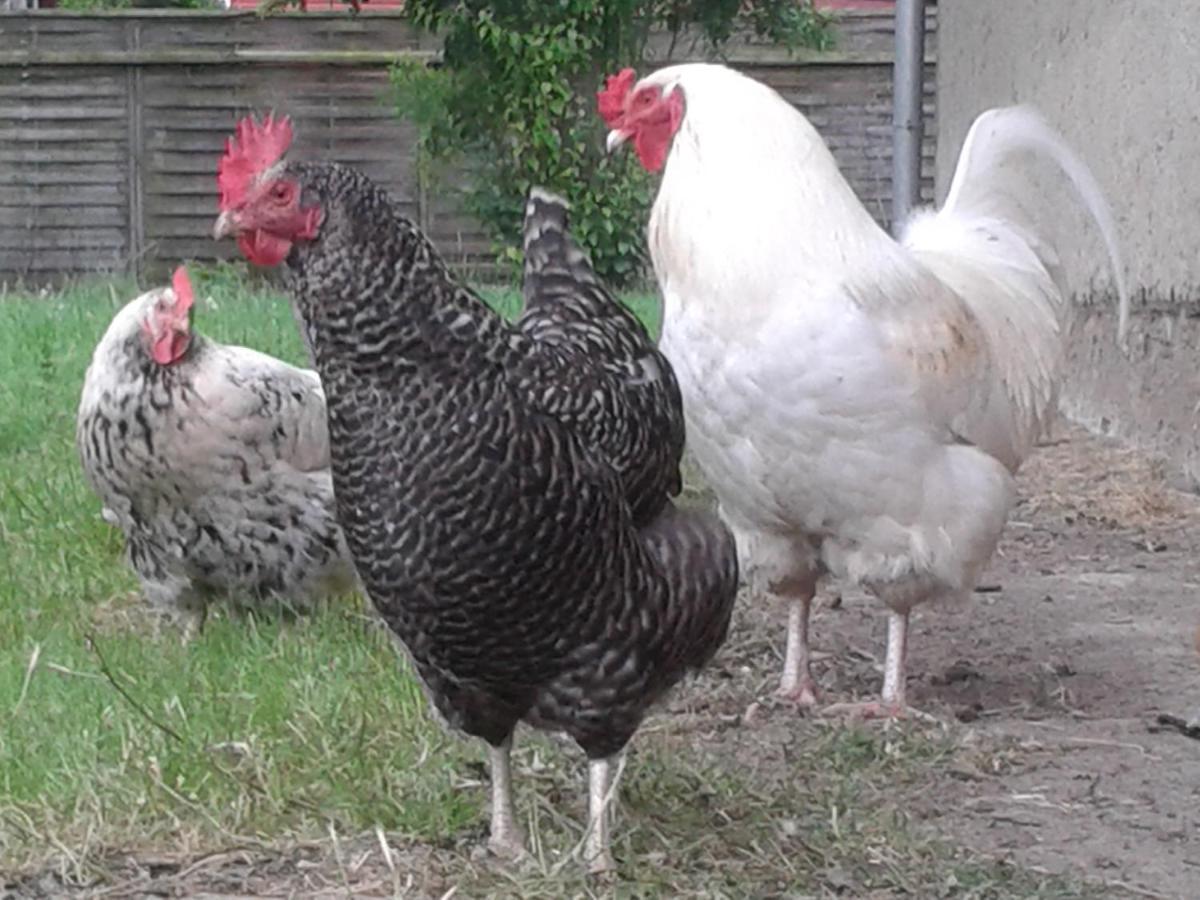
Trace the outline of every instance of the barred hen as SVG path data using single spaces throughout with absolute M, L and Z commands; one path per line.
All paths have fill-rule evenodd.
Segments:
M 250 349 L 218 344 L 193 331 L 190 322 L 193 292 L 184 268 L 176 270 L 172 285 L 137 296 L 117 313 L 95 350 L 85 378 L 77 421 L 77 445 L 86 479 L 104 505 L 103 517 L 124 531 L 129 559 L 150 605 L 182 620 L 189 635 L 202 625 L 210 600 L 223 596 L 241 607 L 305 609 L 317 598 L 353 588 L 355 576 L 334 514 L 324 399 L 317 375 Z
M 221 211 L 213 236 L 236 235 L 243 253 L 258 265 L 284 264 L 284 279 L 306 327 L 327 398 L 337 512 L 363 584 L 384 621 L 405 645 L 433 703 L 449 724 L 489 743 L 492 774 L 491 848 L 500 855 L 520 855 L 524 842 L 512 808 L 509 751 L 517 722 L 567 733 L 589 758 L 589 867 L 611 869 L 606 810 L 612 760 L 632 737 L 651 702 L 712 657 L 726 635 L 738 579 L 733 537 L 714 517 L 675 509 L 667 497 L 678 476 L 678 440 L 679 402 L 667 367 L 638 324 L 622 319 L 556 224 L 539 213 L 535 194 L 529 224 L 531 310 L 521 326 L 509 325 L 453 277 L 429 240 L 385 192 L 357 171 L 336 164 L 283 161 L 292 137 L 290 122 L 269 119 L 242 121 L 220 164 Z M 562 290 L 574 278 L 580 305 L 556 323 L 554 300 L 539 284 Z M 584 326 L 589 306 L 608 314 L 593 330 Z

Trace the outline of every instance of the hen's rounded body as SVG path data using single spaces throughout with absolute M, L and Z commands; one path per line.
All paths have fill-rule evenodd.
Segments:
M 625 367 L 604 374 L 595 354 L 584 345 L 560 347 L 506 323 L 453 281 L 428 240 L 365 178 L 340 166 L 291 164 L 287 169 L 326 212 L 319 239 L 296 247 L 289 258 L 288 283 L 307 326 L 327 396 L 338 515 L 364 585 L 385 621 L 405 644 L 437 707 L 452 724 L 499 747 L 519 721 L 567 732 L 593 758 L 611 756 L 629 740 L 648 706 L 679 679 L 708 660 L 725 637 L 736 587 L 736 554 L 729 533 L 712 517 L 673 509 L 661 485 L 678 478 L 678 459 L 649 467 L 675 473 L 648 479 L 636 465 L 618 466 L 597 435 L 631 434 L 633 411 L 624 392 L 615 388 Z M 641 528 L 633 510 L 648 510 Z
M 77 421 L 77 445 L 86 479 L 126 538 L 129 558 L 150 603 L 191 616 L 202 615 L 209 597 L 220 596 L 245 607 L 281 606 L 302 610 L 323 595 L 352 588 L 354 576 L 334 513 L 323 396 L 317 376 L 247 348 L 224 346 L 193 334 L 185 356 L 171 365 L 160 365 L 147 356 L 139 332 L 140 317 L 157 292 L 136 299 L 120 312 L 97 347 L 86 376 Z

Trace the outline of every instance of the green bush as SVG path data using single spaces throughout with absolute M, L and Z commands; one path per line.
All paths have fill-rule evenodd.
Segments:
M 495 4 L 468 0 L 408 0 L 403 10 L 412 22 L 443 37 L 443 58 L 436 68 L 414 63 L 400 64 L 392 71 L 400 114 L 418 125 L 423 164 L 453 162 L 467 169 L 467 206 L 491 232 L 499 259 L 514 264 L 520 260 L 520 230 L 524 195 L 531 184 L 542 184 L 563 193 L 573 204 L 573 232 L 590 253 L 599 274 L 618 287 L 628 285 L 645 273 L 644 229 L 652 196 L 652 181 L 628 153 L 606 158 L 603 147 L 604 126 L 595 111 L 594 96 L 606 73 L 644 62 L 651 30 L 666 30 L 674 39 L 691 30 L 716 54 L 740 27 L 788 46 L 826 47 L 832 42 L 827 19 L 814 11 L 808 0 L 757 2 L 743 11 L 741 0 L 694 0 L 690 2 L 646 2 L 642 0 L 509 0 Z

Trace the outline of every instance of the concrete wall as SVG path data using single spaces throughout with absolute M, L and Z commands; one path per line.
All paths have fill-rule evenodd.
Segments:
M 947 0 L 939 5 L 937 185 L 939 197 L 944 196 L 964 136 L 974 116 L 987 107 L 1020 101 L 1035 104 L 1085 157 L 1108 194 L 1119 224 L 1130 285 L 1135 293 L 1135 319 L 1127 353 L 1115 348 L 1109 277 L 1101 244 L 1065 192 L 1048 189 L 1046 178 L 1034 179 L 1048 233 L 1061 249 L 1079 306 L 1069 331 L 1070 369 L 1063 405 L 1066 412 L 1086 424 L 1166 453 L 1195 487 L 1200 481 L 1200 141 L 1200 15 L 1177 0 Z

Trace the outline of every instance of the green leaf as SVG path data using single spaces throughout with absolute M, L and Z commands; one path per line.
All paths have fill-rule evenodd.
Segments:
M 789 46 L 825 47 L 833 43 L 829 20 L 814 12 L 808 0 L 758 0 L 752 5 L 733 0 L 691 0 L 687 2 L 636 2 L 625 0 L 510 0 L 500 3 L 477 0 L 406 0 L 403 13 L 412 23 L 442 36 L 443 66 L 435 71 L 419 66 L 395 66 L 391 76 L 397 111 L 418 128 L 421 166 L 459 159 L 470 173 L 464 196 L 467 209 L 487 226 L 498 260 L 506 266 L 519 266 L 521 222 L 525 189 L 532 183 L 545 183 L 568 193 L 573 206 L 571 231 L 591 255 L 598 274 L 619 288 L 645 275 L 645 231 L 654 183 L 630 155 L 610 159 L 604 155 L 601 129 L 594 112 L 594 95 L 601 73 L 640 63 L 651 28 L 678 30 L 695 26 L 715 54 L 736 30 L 746 29 Z

